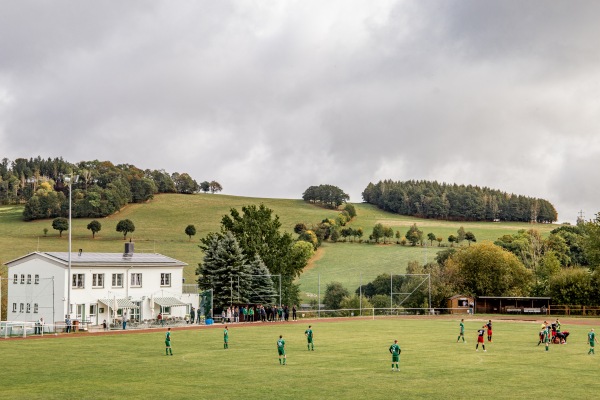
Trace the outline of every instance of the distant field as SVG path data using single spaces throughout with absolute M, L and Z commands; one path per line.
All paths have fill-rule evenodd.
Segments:
M 5 366 L 2 373 L 1 399 L 25 398 L 30 399 L 82 398 L 89 399 L 192 399 L 386 399 L 395 398 L 418 399 L 542 399 L 584 399 L 593 397 L 600 354 L 588 357 L 585 336 L 590 327 L 575 325 L 563 320 L 563 327 L 571 332 L 568 345 L 551 345 L 549 353 L 536 345 L 539 322 L 494 321 L 494 342 L 486 345 L 487 352 L 475 352 L 475 336 L 483 320 L 467 320 L 466 325 L 466 344 L 456 343 L 459 317 L 427 319 L 315 320 L 281 324 L 255 324 L 251 326 L 230 326 L 230 349 L 222 349 L 222 327 L 173 331 L 173 357 L 164 355 L 164 330 L 149 333 L 88 336 L 78 334 L 40 339 L 0 340 L 0 350 Z M 392 372 L 388 348 L 396 338 L 402 348 L 400 372 Z M 285 339 L 288 366 L 279 366 L 275 341 L 281 333 Z M 315 352 L 306 350 L 304 329 L 311 323 L 315 334 Z M 588 324 L 599 320 L 586 320 Z
M 188 263 L 184 275 L 188 283 L 194 281 L 197 264 L 202 260 L 203 254 L 198 247 L 199 239 L 210 232 L 219 230 L 221 218 L 233 208 L 240 210 L 243 206 L 263 203 L 278 215 L 285 231 L 292 232 L 295 223 L 302 222 L 308 225 L 316 224 L 325 218 L 334 218 L 339 212 L 314 206 L 300 200 L 253 198 L 205 194 L 189 195 L 163 194 L 148 203 L 129 205 L 115 215 L 99 219 L 103 227 L 94 240 L 86 226 L 92 219 L 73 219 L 72 251 L 80 249 L 87 252 L 123 252 L 123 236 L 115 230 L 118 221 L 128 218 L 134 222 L 136 229 L 132 236 L 138 252 L 158 252 Z M 431 261 L 439 249 L 434 241 L 433 247 L 418 248 L 393 244 L 389 245 L 377 245 L 353 243 L 325 244 L 309 270 L 300 279 L 303 292 L 317 293 L 318 276 L 324 282 L 335 280 L 342 282 L 351 290 L 371 279 L 383 272 L 401 273 L 405 270 L 408 260 Z M 404 234 L 412 224 L 416 223 L 426 234 L 430 232 L 442 237 L 446 245 L 449 234 L 455 234 L 460 225 L 473 232 L 479 241 L 496 239 L 504 234 L 516 233 L 520 229 L 535 228 L 546 234 L 557 225 L 534 225 L 519 223 L 466 223 L 419 219 L 383 212 L 370 204 L 355 204 L 358 215 L 349 225 L 356 227 L 363 227 L 366 239 L 377 222 L 390 226 Z M 0 263 L 4 263 L 33 251 L 68 251 L 67 231 L 61 239 L 51 226 L 52 220 L 24 222 L 21 218 L 23 206 L 2 206 L 0 210 Z M 196 225 L 197 235 L 190 240 L 184 233 L 185 227 L 190 224 Z M 48 229 L 47 237 L 43 232 L 44 227 Z M 0 271 L 6 271 L 3 265 Z

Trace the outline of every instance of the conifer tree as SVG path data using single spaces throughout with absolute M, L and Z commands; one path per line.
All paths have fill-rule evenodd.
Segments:
M 251 272 L 251 287 L 249 297 L 250 304 L 272 304 L 276 302 L 277 296 L 277 292 L 274 287 L 274 284 L 268 269 L 260 257 L 257 254 L 254 259 L 249 264 L 249 269 Z
M 199 287 L 205 290 L 213 288 L 213 301 L 216 309 L 233 304 L 240 304 L 247 303 L 249 299 L 251 281 L 250 270 L 245 256 L 236 239 L 230 231 L 224 234 L 212 233 L 202 240 L 200 246 L 204 251 L 205 255 L 203 261 L 197 269 Z

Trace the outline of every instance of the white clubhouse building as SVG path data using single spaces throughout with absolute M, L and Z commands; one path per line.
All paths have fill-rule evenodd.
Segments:
M 71 253 L 71 277 L 68 276 L 68 252 L 34 252 L 6 263 L 8 267 L 8 292 L 7 321 L 36 322 L 42 317 L 46 323 L 63 323 L 67 315 L 74 321 L 96 325 L 122 318 L 124 314 L 129 322 L 155 319 L 160 312 L 165 317 L 184 317 L 192 306 L 198 307 L 199 295 L 194 285 L 183 285 L 183 269 L 186 263 L 160 254 L 150 253 L 134 253 L 133 243 L 125 243 L 125 253 Z M 70 303 L 67 307 L 68 283 L 71 283 Z

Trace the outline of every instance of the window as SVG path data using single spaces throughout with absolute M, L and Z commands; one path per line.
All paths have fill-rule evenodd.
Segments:
M 31 274 L 28 274 L 27 277 L 27 284 L 31 284 L 32 280 Z
M 17 303 L 13 303 L 12 312 L 15 313 L 17 312 Z
M 171 286 L 171 273 L 161 273 L 161 281 L 160 285 L 163 286 Z
M 112 287 L 123 287 L 123 274 L 112 274 Z
M 31 305 L 32 304 L 28 303 L 26 305 L 26 313 L 30 313 L 31 311 Z
M 34 303 L 34 307 L 33 311 L 34 313 L 38 313 L 38 303 Z
M 85 275 L 83 274 L 73 274 L 72 277 L 72 287 L 75 288 L 84 288 L 84 279 Z
M 18 283 L 18 274 L 14 274 L 14 276 L 13 283 L 16 284 Z
M 39 279 L 40 279 L 38 274 L 35 274 L 34 281 L 35 284 L 39 284 Z
M 24 311 L 24 303 L 20 303 L 20 308 L 19 306 L 20 313 L 23 313 Z
M 142 273 L 132 273 L 131 276 L 131 286 L 134 287 L 141 287 L 142 285 Z
M 21 274 L 21 279 L 20 283 L 23 284 L 25 283 L 25 275 L 23 274 Z
M 92 277 L 92 287 L 95 288 L 103 288 L 104 286 L 104 274 L 93 274 Z

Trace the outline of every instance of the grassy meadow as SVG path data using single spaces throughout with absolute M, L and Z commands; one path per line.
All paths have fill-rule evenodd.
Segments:
M 187 283 L 195 280 L 195 269 L 204 256 L 198 247 L 199 239 L 209 233 L 220 229 L 220 220 L 233 208 L 240 210 L 243 206 L 263 203 L 279 216 L 284 231 L 292 232 L 295 223 L 302 222 L 309 226 L 327 218 L 334 218 L 339 212 L 318 207 L 299 200 L 255 198 L 224 195 L 202 194 L 191 195 L 163 194 L 148 203 L 128 205 L 118 213 L 100 220 L 103 229 L 92 239 L 91 231 L 86 228 L 91 219 L 73 219 L 72 246 L 74 252 L 81 248 L 86 252 L 123 252 L 123 236 L 115 230 L 118 221 L 128 218 L 134 222 L 136 231 L 126 237 L 135 240 L 137 252 L 157 252 L 189 263 L 184 272 Z M 402 246 L 392 243 L 375 245 L 348 241 L 344 243 L 325 243 L 312 260 L 300 279 L 303 301 L 314 297 L 318 290 L 318 282 L 320 277 L 322 293 L 327 282 L 340 281 L 351 291 L 382 273 L 403 273 L 409 261 L 427 262 L 433 260 L 439 248 L 437 242 L 423 247 Z M 546 234 L 557 225 L 513 223 L 457 222 L 426 220 L 384 212 L 369 204 L 356 203 L 357 216 L 350 224 L 355 228 L 362 227 L 366 239 L 377 222 L 391 227 L 403 235 L 412 224 L 416 223 L 426 236 L 430 232 L 444 238 L 443 244 L 447 245 L 447 237 L 461 227 L 474 233 L 478 241 L 494 240 L 503 235 L 515 233 L 520 229 L 537 228 L 542 234 Z M 62 238 L 52 227 L 52 220 L 41 220 L 25 222 L 21 218 L 23 206 L 0 206 L 0 264 L 34 251 L 68 251 L 68 232 L 63 232 Z M 196 225 L 197 233 L 191 240 L 184 233 L 185 227 L 190 224 Z M 5 274 L 6 268 L 2 264 L 0 271 Z
M 97 399 L 138 398 L 155 399 L 217 398 L 274 399 L 378 399 L 399 398 L 422 399 L 503 399 L 562 398 L 589 398 L 597 382 L 595 374 L 600 362 L 600 354 L 588 357 L 586 337 L 589 327 L 562 320 L 563 327 L 571 332 L 568 345 L 551 345 L 548 352 L 536 344 L 540 321 L 510 321 L 494 320 L 494 341 L 486 346 L 487 352 L 475 352 L 476 331 L 487 317 L 466 320 L 466 344 L 456 342 L 459 318 L 444 317 L 417 319 L 404 318 L 311 320 L 278 324 L 229 325 L 230 349 L 222 349 L 222 325 L 192 329 L 175 329 L 172 334 L 173 356 L 164 356 L 164 329 L 149 333 L 132 333 L 109 335 L 66 334 L 41 338 L 0 340 L 0 350 L 4 364 L 0 399 L 26 398 L 31 399 L 76 398 Z M 387 350 L 395 338 L 401 346 L 400 372 L 391 372 L 391 357 Z M 288 365 L 279 366 L 275 342 L 281 333 L 285 339 Z M 304 330 L 312 323 L 316 351 L 307 351 Z

